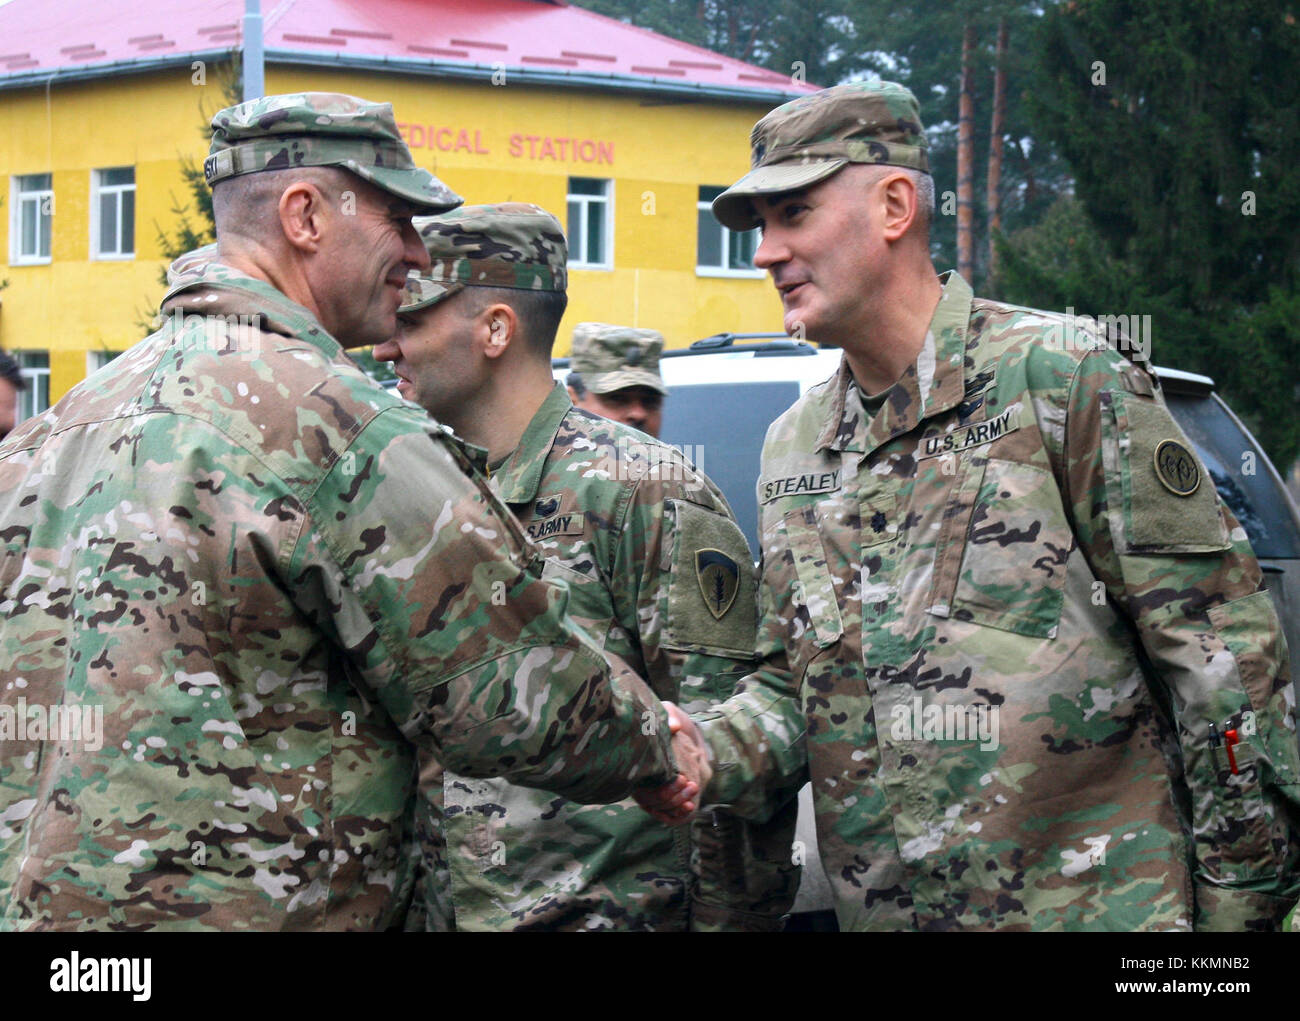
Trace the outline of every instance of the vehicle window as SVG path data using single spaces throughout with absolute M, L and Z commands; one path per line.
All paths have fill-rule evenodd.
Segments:
M 758 556 L 756 485 L 759 473 L 763 441 L 769 424 L 799 398 L 799 385 L 792 381 L 776 382 L 674 385 L 665 404 L 661 440 L 682 449 L 706 475 L 723 491 L 757 560 Z
M 1300 558 L 1300 532 L 1290 513 L 1285 491 L 1265 467 L 1265 456 L 1253 439 L 1238 426 L 1217 398 L 1167 394 L 1166 400 L 1170 410 L 1201 456 L 1221 497 L 1244 527 L 1257 558 Z

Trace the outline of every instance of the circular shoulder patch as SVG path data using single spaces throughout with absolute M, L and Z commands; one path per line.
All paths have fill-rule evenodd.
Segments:
M 1154 467 L 1157 477 L 1165 488 L 1176 495 L 1182 497 L 1190 496 L 1198 489 L 1200 482 L 1200 472 L 1195 458 L 1187 448 L 1176 440 L 1166 439 L 1157 444 L 1154 453 Z

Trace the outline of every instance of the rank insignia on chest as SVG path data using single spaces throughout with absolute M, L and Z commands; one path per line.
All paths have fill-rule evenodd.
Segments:
M 695 557 L 697 577 L 706 606 L 715 619 L 721 619 L 731 607 L 738 591 L 740 578 L 739 567 L 735 560 L 721 551 L 714 549 L 696 550 Z

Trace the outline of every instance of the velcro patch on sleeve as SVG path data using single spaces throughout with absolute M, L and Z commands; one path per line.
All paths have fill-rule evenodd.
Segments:
M 674 520 L 671 568 L 664 642 L 666 646 L 721 655 L 752 656 L 756 645 L 757 621 L 756 579 L 752 556 L 742 532 L 731 518 L 685 500 L 668 500 L 665 506 Z
M 1136 553 L 1153 552 L 1185 553 L 1218 552 L 1230 548 L 1230 538 L 1215 487 L 1194 449 L 1160 401 L 1122 391 L 1110 391 L 1111 415 L 1102 417 L 1107 434 L 1103 441 L 1112 447 L 1107 461 L 1113 465 L 1108 482 L 1110 499 L 1120 498 L 1126 552 Z

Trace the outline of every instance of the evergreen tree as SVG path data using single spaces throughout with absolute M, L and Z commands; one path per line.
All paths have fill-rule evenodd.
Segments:
M 160 283 L 166 286 L 167 265 L 179 256 L 215 241 L 215 227 L 212 209 L 212 196 L 201 165 L 189 156 L 178 156 L 186 200 L 178 200 L 173 192 L 171 212 L 176 219 L 166 227 L 154 222 L 159 248 L 166 262 L 160 271 Z M 219 104 L 213 108 L 206 92 L 201 94 L 199 105 L 200 119 L 199 132 L 205 143 L 211 143 L 211 118 L 219 109 L 242 102 L 241 72 L 238 53 L 233 53 L 231 62 L 210 68 L 219 89 Z
M 1286 467 L 1300 451 L 1295 368 L 1300 354 L 1300 183 L 1294 169 L 1300 161 L 1300 76 L 1300 27 L 1288 0 L 1156 0 L 1140 6 L 1121 0 L 1069 3 L 1046 12 L 1037 41 L 1029 106 L 1035 136 L 1060 150 L 1074 173 L 1079 206 L 1011 239 L 1002 276 L 1010 300 L 1047 307 L 1073 306 L 1081 312 L 1153 315 L 1155 361 L 1210 375 L 1280 466 Z M 1045 236 L 1064 224 L 1076 244 L 1066 246 Z
M 957 265 L 957 144 L 963 37 L 968 26 L 973 34 L 970 86 L 973 150 L 970 166 L 970 243 L 974 261 L 970 276 L 978 291 L 997 294 L 987 279 L 991 248 L 987 206 L 990 184 L 995 188 L 1001 228 L 1008 231 L 1036 222 L 1068 184 L 1068 173 L 1050 147 L 1031 142 L 1024 107 L 1027 48 L 1042 7 L 1011 0 L 963 0 L 941 5 L 903 5 L 891 0 L 577 0 L 584 7 L 822 86 L 874 76 L 906 84 L 917 96 L 931 145 L 931 164 L 939 200 L 931 247 L 937 265 L 946 268 Z M 1006 32 L 1003 115 L 998 136 L 1004 146 L 1000 168 L 990 181 L 989 154 L 998 150 L 991 137 L 999 28 Z
M 845 51 L 852 25 L 853 0 L 579 0 L 578 6 L 787 75 L 820 84 L 832 84 L 838 80 L 837 60 Z

